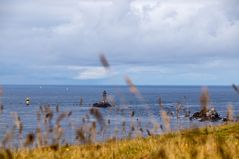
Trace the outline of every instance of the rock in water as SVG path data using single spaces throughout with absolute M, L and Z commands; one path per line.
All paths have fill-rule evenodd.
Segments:
M 111 107 L 111 104 L 110 104 L 106 102 L 106 103 L 101 102 L 99 103 L 94 103 L 93 106 L 94 107 L 104 108 Z
M 214 108 L 211 108 L 211 109 L 205 112 L 201 110 L 200 112 L 195 112 L 190 118 L 190 120 L 194 119 L 198 119 L 200 121 L 216 121 L 221 120 L 221 117 L 220 116 Z
M 102 94 L 102 101 L 98 103 L 94 103 L 93 106 L 94 107 L 105 108 L 113 106 L 108 102 L 107 97 L 107 92 L 104 90 Z

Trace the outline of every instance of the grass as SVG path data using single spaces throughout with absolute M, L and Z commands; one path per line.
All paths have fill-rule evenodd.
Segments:
M 51 159 L 63 158 L 66 159 L 83 159 L 104 158 L 102 159 L 112 158 L 127 159 L 136 158 L 140 159 L 141 158 L 149 159 L 160 158 L 185 158 L 183 159 L 192 158 L 229 158 L 239 158 L 239 122 L 235 123 L 231 123 L 224 125 L 190 129 L 181 131 L 168 133 L 161 135 L 152 136 L 145 138 L 139 137 L 141 138 L 118 140 L 111 140 L 103 143 L 83 145 L 79 145 L 63 146 L 59 148 L 53 146 L 49 147 L 41 148 L 36 148 L 32 149 L 28 148 L 17 150 L 1 150 L 0 159 L 2 159 L 1 155 L 6 157 L 4 158 L 29 159 L 33 158 L 40 159 L 44 158 Z

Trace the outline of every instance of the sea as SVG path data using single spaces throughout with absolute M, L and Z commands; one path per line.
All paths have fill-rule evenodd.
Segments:
M 3 94 L 0 98 L 3 108 L 0 113 L 0 141 L 2 141 L 6 133 L 12 131 L 16 123 L 15 115 L 19 116 L 20 120 L 23 124 L 23 130 L 22 134 L 23 138 L 29 133 L 35 134 L 38 123 L 37 116 L 43 107 L 49 107 L 54 112 L 51 124 L 53 128 L 60 114 L 65 113 L 70 114 L 60 122 L 63 129 L 64 142 L 75 143 L 76 139 L 76 130 L 83 128 L 88 124 L 96 123 L 97 131 L 95 138 L 96 141 L 104 141 L 113 138 L 124 138 L 133 137 L 139 135 L 145 136 L 164 133 L 168 127 L 172 131 L 198 126 L 219 124 L 223 123 L 221 120 L 216 122 L 203 122 L 196 120 L 190 120 L 189 117 L 195 112 L 200 110 L 200 97 L 202 90 L 202 86 L 137 86 L 138 93 L 131 92 L 129 86 L 90 86 L 68 85 L 2 85 Z M 207 86 L 210 98 L 209 105 L 210 108 L 215 108 L 222 118 L 226 117 L 228 105 L 232 107 L 234 118 L 239 117 L 239 94 L 230 86 Z M 114 107 L 106 108 L 97 108 L 98 116 L 90 113 L 93 104 L 102 100 L 102 93 L 105 89 L 107 93 L 109 101 Z M 167 113 L 167 121 L 162 115 L 162 110 Z M 27 97 L 30 99 L 30 105 L 26 105 L 25 101 Z M 43 123 L 43 116 L 40 122 Z M 17 136 L 17 129 L 14 135 Z

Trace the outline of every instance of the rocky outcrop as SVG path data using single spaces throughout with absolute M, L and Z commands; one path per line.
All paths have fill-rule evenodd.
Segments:
M 190 118 L 190 120 L 197 119 L 200 121 L 216 121 L 221 120 L 221 117 L 220 116 L 214 108 L 211 108 L 211 109 L 204 111 L 206 110 L 202 110 L 199 112 L 195 112 Z
M 99 103 L 95 103 L 94 102 L 93 107 L 105 108 L 113 106 L 109 103 L 107 102 L 101 102 Z

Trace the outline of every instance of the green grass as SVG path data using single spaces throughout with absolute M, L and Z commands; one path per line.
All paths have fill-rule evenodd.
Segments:
M 102 143 L 87 145 L 65 146 L 55 150 L 55 147 L 50 147 L 30 149 L 13 150 L 9 151 L 5 150 L 1 150 L 0 155 L 0 159 L 4 158 L 29 159 L 33 158 L 40 159 L 55 159 L 59 158 L 70 159 L 77 159 L 110 158 L 128 159 L 135 158 L 143 158 L 147 159 L 148 158 L 152 159 L 161 158 L 171 158 L 169 159 L 178 158 L 186 159 L 189 158 L 211 158 L 215 159 L 220 158 L 232 158 L 239 159 L 239 123 L 230 123 L 230 124 L 218 126 L 214 126 L 202 128 L 198 128 L 192 129 L 169 133 L 162 135 L 153 136 L 145 138 L 140 138 L 120 140 L 113 140 Z

